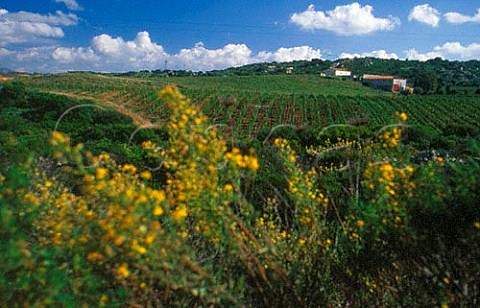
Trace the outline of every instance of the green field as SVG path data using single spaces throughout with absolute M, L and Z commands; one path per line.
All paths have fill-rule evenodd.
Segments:
M 167 107 L 157 100 L 156 93 L 159 89 L 168 84 L 176 84 L 184 94 L 191 98 L 215 124 L 223 124 L 227 133 L 233 133 L 236 138 L 251 138 L 260 131 L 269 129 L 282 124 L 292 125 L 299 128 L 312 128 L 316 129 L 333 124 L 344 124 L 360 122 L 372 128 L 389 123 L 395 111 L 406 112 L 411 118 L 410 124 L 426 126 L 438 132 L 442 132 L 452 125 L 480 128 L 480 103 L 478 95 L 446 95 L 412 96 L 395 95 L 371 89 L 357 82 L 348 80 L 328 79 L 310 75 L 281 76 L 175 77 L 161 77 L 139 78 L 83 73 L 70 73 L 66 74 L 31 77 L 23 80 L 31 88 L 43 91 L 73 95 L 83 98 L 89 98 L 100 103 L 107 100 L 119 105 L 152 122 L 163 121 L 168 113 Z

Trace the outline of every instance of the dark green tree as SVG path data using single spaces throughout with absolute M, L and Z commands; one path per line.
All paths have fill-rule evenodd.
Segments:
M 424 94 L 431 94 L 436 92 L 437 91 L 438 83 L 438 78 L 436 74 L 432 72 L 419 72 L 416 76 L 414 85 L 416 94 L 417 93 Z

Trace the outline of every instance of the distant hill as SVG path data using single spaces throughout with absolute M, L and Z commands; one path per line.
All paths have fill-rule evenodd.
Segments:
M 450 61 L 439 58 L 434 59 L 423 62 L 419 61 L 370 58 L 357 58 L 353 59 L 341 59 L 334 61 L 316 59 L 309 61 L 296 61 L 285 63 L 266 63 L 254 64 L 222 70 L 206 72 L 205 74 L 210 76 L 229 75 L 261 75 L 284 74 L 289 70 L 291 74 L 319 74 L 328 67 L 337 67 L 350 69 L 354 75 L 359 77 L 365 74 L 393 75 L 407 78 L 412 86 L 419 86 L 426 77 L 435 89 L 431 92 L 442 93 L 453 93 L 456 91 L 473 91 L 480 89 L 480 61 L 476 60 L 466 61 Z
M 357 58 L 355 59 L 347 59 L 337 60 L 335 65 L 351 69 L 355 75 L 362 75 L 366 73 L 371 74 L 380 74 L 393 75 L 405 77 L 411 80 L 412 84 L 416 81 L 419 76 L 426 73 L 434 75 L 437 79 L 437 83 L 439 87 L 448 85 L 453 86 L 469 86 L 480 87 L 480 61 L 476 60 L 466 61 L 449 61 L 438 58 L 422 62 L 421 61 L 367 58 Z
M 409 85 L 416 88 L 418 93 L 436 93 L 440 94 L 469 93 L 480 93 L 480 60 L 460 61 L 450 61 L 437 58 L 426 61 L 368 58 L 356 58 L 352 59 L 341 59 L 333 61 L 318 59 L 288 62 L 259 63 L 204 72 L 197 72 L 178 70 L 163 70 L 132 72 L 118 75 L 126 75 L 139 77 L 156 76 L 248 76 L 271 75 L 318 75 L 327 68 L 336 67 L 348 69 L 352 71 L 354 77 L 359 78 L 364 74 L 392 75 L 407 78 Z
M 314 59 L 310 61 L 301 61 L 285 62 L 259 63 L 246 65 L 244 66 L 229 68 L 222 70 L 216 70 L 207 72 L 206 75 L 238 75 L 242 76 L 247 75 L 266 75 L 285 74 L 289 71 L 293 74 L 318 74 L 324 70 L 332 66 L 334 62 L 328 60 Z

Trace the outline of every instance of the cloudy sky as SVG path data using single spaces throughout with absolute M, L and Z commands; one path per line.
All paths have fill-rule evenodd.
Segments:
M 165 69 L 212 70 L 258 62 L 320 58 L 325 59 L 370 56 L 376 57 L 425 60 L 438 57 L 454 60 L 480 59 L 480 0 L 387 1 L 383 0 L 360 1 L 302 0 L 156 0 L 129 1 L 111 0 L 0 0 L 0 65 L 20 71 L 37 72 L 57 72 L 71 70 L 90 70 L 106 72 L 117 72 L 146 69 Z

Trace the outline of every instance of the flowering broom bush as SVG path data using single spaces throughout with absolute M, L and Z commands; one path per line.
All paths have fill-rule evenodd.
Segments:
M 69 137 L 54 131 L 50 141 L 58 167 L 53 171 L 38 170 L 31 161 L 10 170 L 0 177 L 0 300 L 8 306 L 39 305 L 145 306 L 258 305 L 291 305 L 346 304 L 350 305 L 412 303 L 416 300 L 416 288 L 429 295 L 422 299 L 424 304 L 469 304 L 478 293 L 471 281 L 479 276 L 470 270 L 452 272 L 442 258 L 435 270 L 428 270 L 438 283 L 429 289 L 425 279 L 409 272 L 422 270 L 422 261 L 416 263 L 401 256 L 402 249 L 409 248 L 416 257 L 431 261 L 431 250 L 421 250 L 421 245 L 432 238 L 428 232 L 439 226 L 420 227 L 414 216 L 432 213 L 431 207 L 422 208 L 422 201 L 435 189 L 437 204 L 441 205 L 454 196 L 468 192 L 476 195 L 479 179 L 458 185 L 464 190 L 454 192 L 441 190 L 448 183 L 440 181 L 431 185 L 425 184 L 425 176 L 443 175 L 446 164 L 441 159 L 424 166 L 412 166 L 401 145 L 401 126 L 386 128 L 375 141 L 362 144 L 344 141 L 343 146 L 353 146 L 357 161 L 354 168 L 359 180 L 355 198 L 346 199 L 340 209 L 324 175 L 345 171 L 302 165 L 287 140 L 279 138 L 271 142 L 283 163 L 286 190 L 264 198 L 264 205 L 252 207 L 248 188 L 254 186 L 255 175 L 262 171 L 262 163 L 252 149 L 243 151 L 228 144 L 217 130 L 199 110 L 172 85 L 160 91 L 159 97 L 172 111 L 167 127 L 169 139 L 165 146 L 145 141 L 142 146 L 158 167 L 141 170 L 130 164 L 119 164 L 107 154 L 93 156 L 80 145 L 71 145 Z M 457 210 L 475 214 L 463 219 L 457 237 L 474 245 L 466 259 L 477 257 L 480 220 L 474 199 L 462 199 L 465 205 Z M 472 163 L 473 169 L 458 167 L 457 174 L 468 175 L 479 166 Z M 470 294 L 459 292 L 453 285 L 468 286 Z M 165 181 L 154 181 L 156 171 L 165 174 Z M 398 113 L 397 120 L 401 125 L 408 119 L 404 113 Z M 434 212 L 439 216 L 446 215 L 448 208 Z M 437 239 L 445 244 L 445 236 Z

